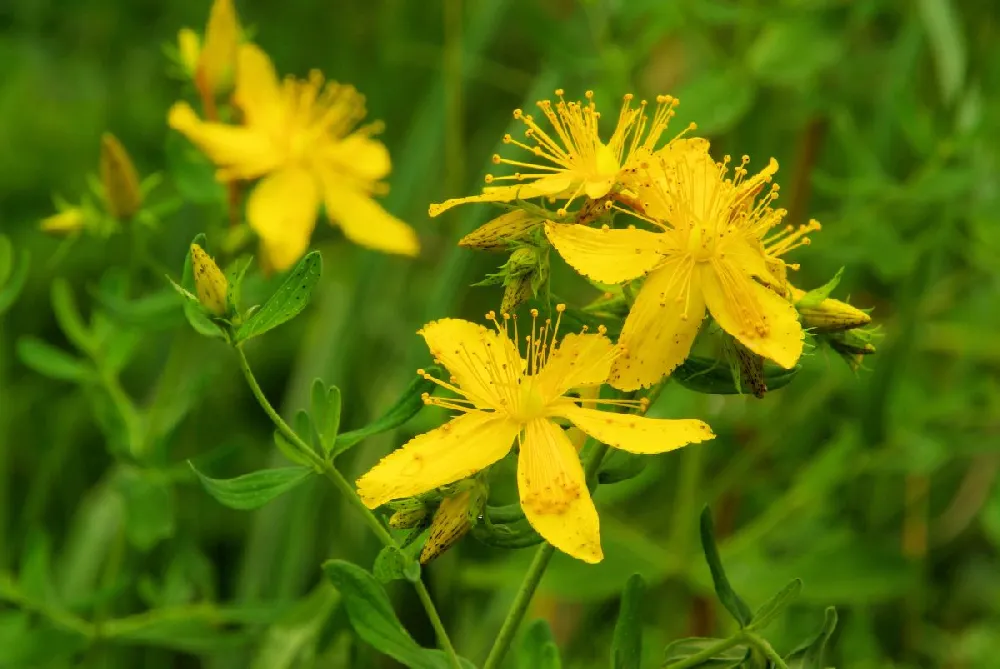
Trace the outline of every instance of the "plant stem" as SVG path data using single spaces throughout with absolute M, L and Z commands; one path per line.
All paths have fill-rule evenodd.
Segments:
M 356 493 L 354 488 L 330 462 L 322 458 L 294 432 L 268 401 L 251 370 L 242 347 L 235 346 L 243 374 L 254 396 L 282 435 L 311 463 L 316 470 L 323 473 L 346 498 L 351 505 L 359 511 L 373 532 L 385 546 L 399 548 L 395 540 L 375 514 L 365 506 Z M 418 580 L 413 583 L 418 596 L 434 629 L 440 645 L 447 655 L 454 669 L 461 669 L 458 657 L 423 580 Z
M 536 553 L 485 662 L 482 669 L 497 669 L 503 660 L 526 613 L 535 592 L 556 549 L 547 542 L 541 545 Z M 585 480 L 590 481 L 596 473 L 608 449 L 607 445 L 594 441 L 590 456 L 585 464 Z
M 747 630 L 743 630 L 740 635 L 747 641 L 753 645 L 767 657 L 772 662 L 775 669 L 788 669 L 787 665 L 777 652 L 773 648 L 767 640 L 753 632 Z
M 740 632 L 731 637 L 720 641 L 716 644 L 676 662 L 666 665 L 664 669 L 687 669 L 695 667 L 740 643 L 745 640 Z

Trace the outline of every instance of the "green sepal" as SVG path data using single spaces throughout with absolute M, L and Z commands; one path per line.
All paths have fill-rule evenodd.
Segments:
M 396 580 L 406 580 L 414 583 L 419 580 L 421 572 L 420 563 L 396 546 L 385 546 L 377 555 L 373 565 L 373 574 L 381 583 L 387 583 Z
M 832 279 L 825 284 L 815 289 L 808 291 L 793 305 L 798 308 L 809 308 L 818 306 L 824 300 L 828 299 L 833 290 L 839 285 L 844 271 L 842 266 L 836 273 Z

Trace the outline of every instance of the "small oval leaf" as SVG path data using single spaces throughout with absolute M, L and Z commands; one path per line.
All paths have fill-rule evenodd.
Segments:
M 312 292 L 320 277 L 322 269 L 322 260 L 319 251 L 313 251 L 302 258 L 271 297 L 241 325 L 236 334 L 236 341 L 244 341 L 273 329 L 293 318 L 307 306 Z
M 193 464 L 188 462 L 208 493 L 225 506 L 240 510 L 250 510 L 258 508 L 273 499 L 299 485 L 313 474 L 312 470 L 305 467 L 295 467 L 261 470 L 230 479 L 214 479 L 201 474 Z

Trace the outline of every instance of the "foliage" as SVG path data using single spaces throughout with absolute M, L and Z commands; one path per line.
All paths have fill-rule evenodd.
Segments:
M 639 457 L 615 451 L 593 474 L 605 559 L 595 566 L 554 555 L 503 667 L 781 666 L 793 668 L 994 667 L 1000 614 L 1000 485 L 997 291 L 1000 286 L 996 132 L 1000 129 L 998 26 L 988 6 L 951 0 L 747 3 L 730 0 L 424 3 L 304 2 L 238 4 L 243 36 L 266 45 L 280 71 L 305 76 L 311 67 L 358 87 L 393 159 L 382 207 L 416 229 L 423 251 L 414 261 L 380 255 L 346 244 L 340 231 L 317 225 L 310 254 L 287 273 L 271 273 L 251 258 L 254 238 L 243 226 L 230 226 L 232 193 L 213 178 L 214 166 L 165 123 L 171 102 L 198 96 L 173 39 L 178 28 L 205 25 L 209 3 L 186 0 L 155 7 L 89 0 L 75 3 L 14 2 L 3 9 L 0 180 L 5 194 L 0 242 L 0 667 L 133 667 L 187 663 L 205 667 L 451 666 L 415 584 L 425 582 L 463 666 L 482 666 L 537 547 L 541 540 L 521 514 L 514 487 L 497 484 L 467 537 L 422 569 L 417 561 L 427 522 L 376 536 L 334 475 L 347 485 L 407 438 L 441 424 L 446 414 L 419 399 L 437 386 L 414 370 L 445 380 L 414 331 L 435 318 L 477 319 L 509 294 L 529 307 L 566 301 L 566 324 L 619 327 L 631 290 L 589 284 L 533 237 L 517 240 L 520 262 L 456 245 L 488 218 L 488 205 L 471 205 L 428 219 L 427 204 L 478 190 L 511 125 L 510 109 L 528 109 L 558 86 L 612 104 L 627 90 L 651 99 L 663 91 L 681 99 L 670 136 L 695 120 L 716 156 L 749 154 L 758 168 L 773 154 L 789 223 L 818 218 L 824 225 L 794 280 L 870 310 L 880 337 L 817 334 L 794 370 L 760 367 L 767 394 L 752 397 L 754 368 L 741 364 L 738 350 L 696 350 L 652 400 L 649 417 L 705 419 L 718 437 L 672 454 Z M 106 131 L 130 153 L 139 177 L 140 210 L 112 217 L 96 177 Z M 226 319 L 199 308 L 188 256 L 192 239 L 215 257 L 230 284 Z M 38 222 L 76 207 L 80 229 L 46 237 Z M 259 395 L 272 401 L 285 430 L 263 411 L 245 376 L 251 364 Z M 453 489 L 419 500 L 427 521 Z M 196 300 L 181 299 L 166 277 Z M 496 286 L 469 288 L 489 275 Z

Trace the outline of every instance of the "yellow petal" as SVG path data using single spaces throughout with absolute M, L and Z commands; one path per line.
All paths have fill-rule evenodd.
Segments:
M 575 449 L 561 428 L 546 419 L 537 419 L 527 423 L 520 449 L 517 472 L 520 500 L 526 517 L 535 530 L 552 545 L 571 556 L 589 563 L 597 563 L 603 559 L 599 531 L 599 518 L 587 487 L 583 469 Z
M 433 358 L 445 366 L 463 392 L 481 408 L 502 409 L 506 402 L 508 406 L 512 403 L 509 398 L 517 391 L 525 363 L 510 339 L 482 325 L 465 320 L 447 318 L 428 323 L 418 333 L 424 337 Z
M 566 262 L 578 272 L 599 282 L 612 284 L 632 280 L 650 271 L 663 259 L 664 235 L 640 229 L 597 229 L 575 224 L 559 224 L 548 221 L 545 226 L 546 234 L 553 245 Z
M 713 317 L 723 329 L 752 351 L 775 362 L 786 369 L 794 367 L 802 352 L 803 344 L 803 333 L 794 306 L 783 297 L 756 282 L 736 266 L 725 261 L 715 260 L 700 266 L 700 279 L 706 304 Z
M 601 385 L 607 380 L 616 349 L 608 338 L 599 334 L 579 334 L 571 333 L 562 338 L 558 347 L 535 377 L 535 381 L 544 397 L 554 399 L 564 394 L 572 388 Z
M 225 169 L 230 178 L 253 179 L 273 170 L 280 164 L 281 157 L 271 139 L 266 135 L 248 128 L 201 121 L 188 103 L 180 102 L 172 106 L 168 115 L 168 125 L 183 134 L 217 165 Z
M 391 169 L 391 162 L 389 153 L 384 144 L 361 133 L 355 133 L 339 141 L 331 143 L 322 149 L 322 156 L 333 164 L 332 169 L 338 173 L 351 175 L 357 177 L 363 184 L 377 181 L 388 175 Z
M 287 168 L 270 175 L 259 183 L 250 196 L 247 203 L 247 220 L 260 237 L 271 268 L 281 271 L 288 268 L 303 255 L 308 245 L 314 227 L 318 202 L 318 190 L 314 178 L 302 168 Z
M 733 261 L 743 271 L 752 276 L 757 278 L 777 292 L 782 293 L 783 280 L 772 273 L 764 247 L 757 238 L 745 236 L 737 236 L 725 244 L 724 251 L 726 258 Z
M 100 160 L 99 165 L 105 203 L 108 213 L 118 219 L 128 219 L 141 209 L 143 199 L 137 172 L 127 151 L 115 136 L 107 132 L 102 135 Z
M 439 204 L 431 204 L 428 209 L 430 217 L 434 217 L 460 204 L 479 202 L 509 202 L 516 199 L 527 199 L 540 196 L 553 195 L 564 192 L 573 185 L 573 180 L 562 171 L 530 183 L 526 183 L 510 186 L 485 187 L 480 195 L 449 199 Z
M 655 158 L 646 171 L 647 179 L 635 188 L 648 216 L 668 222 L 675 229 L 684 232 L 690 230 L 693 225 L 712 221 L 717 217 L 715 211 L 724 200 L 718 189 L 733 188 L 723 181 L 718 165 L 708 154 L 708 142 L 693 140 L 678 140 L 667 145 L 654 154 Z
M 368 508 L 375 508 L 391 500 L 414 496 L 467 477 L 499 460 L 509 451 L 520 428 L 517 424 L 491 413 L 472 412 L 457 417 L 445 425 L 416 437 L 383 459 L 357 481 L 358 494 Z
M 543 220 L 522 209 L 515 209 L 489 221 L 464 237 L 457 244 L 462 247 L 496 251 L 505 250 L 512 242 L 525 236 L 529 231 L 542 224 Z
M 233 71 L 236 65 L 236 59 L 239 36 L 239 26 L 232 0 L 214 0 L 206 29 L 204 44 L 200 52 L 196 77 L 202 81 L 208 92 L 215 93 L 224 90 L 232 81 Z
M 324 201 L 329 218 L 342 229 L 346 237 L 355 243 L 365 247 L 388 253 L 412 256 L 419 254 L 419 240 L 414 230 L 404 222 L 384 210 L 368 193 L 352 188 L 348 184 L 337 183 L 335 176 L 324 172 L 321 175 L 324 187 Z
M 565 417 L 582 430 L 602 443 L 633 453 L 644 454 L 662 453 L 691 444 L 713 439 L 715 435 L 707 424 L 697 419 L 655 419 L 636 415 L 615 413 L 580 407 L 568 401 L 560 405 L 558 415 Z
M 257 127 L 266 132 L 279 136 L 283 134 L 284 111 L 282 97 L 282 89 L 272 62 L 264 51 L 254 44 L 245 44 L 239 47 L 237 81 L 234 100 L 243 112 L 246 125 Z
M 691 346 L 704 318 L 705 306 L 700 288 L 691 281 L 692 268 L 689 259 L 672 259 L 648 277 L 626 319 L 618 343 L 624 350 L 612 366 L 608 383 L 625 391 L 653 385 L 672 372 L 688 356 Z

